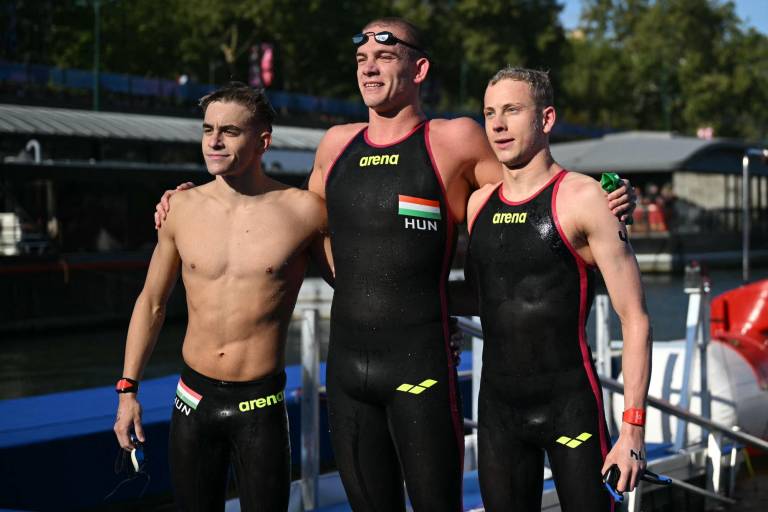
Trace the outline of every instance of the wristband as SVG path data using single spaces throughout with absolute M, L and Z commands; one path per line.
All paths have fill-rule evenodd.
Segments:
M 626 423 L 638 426 L 645 426 L 645 410 L 638 408 L 631 408 L 624 411 L 623 414 L 622 421 Z
M 139 382 L 133 379 L 123 377 L 118 380 L 115 387 L 115 391 L 118 393 L 138 393 Z

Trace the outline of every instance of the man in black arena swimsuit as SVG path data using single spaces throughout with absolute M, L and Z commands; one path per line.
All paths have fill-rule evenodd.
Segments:
M 390 145 L 377 145 L 368 140 L 366 128 L 356 135 L 327 175 L 325 187 L 336 276 L 328 364 L 328 398 L 335 457 L 354 510 L 397 510 L 403 505 L 402 487 L 401 464 L 412 503 L 419 510 L 456 510 L 460 505 L 463 430 L 459 413 L 457 378 L 448 344 L 446 284 L 456 233 L 440 179 L 435 169 L 428 149 L 429 123 L 419 123 L 410 135 Z
M 636 260 L 624 227 L 605 205 L 599 183 L 586 176 L 565 171 L 550 156 L 548 136 L 555 122 L 551 86 L 545 72 L 506 67 L 492 79 L 486 91 L 484 113 L 487 136 L 503 168 L 503 180 L 474 192 L 468 206 L 470 244 L 467 269 L 478 290 L 485 343 L 479 405 L 479 472 L 484 505 L 487 511 L 540 511 L 545 451 L 548 456 L 563 511 L 607 511 L 614 505 L 602 484 L 601 475 L 614 463 L 621 469 L 618 491 L 631 490 L 644 466 L 643 417 L 650 372 L 650 329 Z M 594 269 L 600 269 L 622 324 L 624 343 L 625 418 L 618 441 L 611 451 L 603 410 L 602 394 L 586 338 L 585 325 L 593 297 Z

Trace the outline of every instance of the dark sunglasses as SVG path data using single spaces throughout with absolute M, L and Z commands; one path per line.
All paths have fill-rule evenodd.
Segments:
M 369 36 L 373 36 L 374 40 L 379 43 L 389 46 L 393 46 L 399 43 L 403 45 L 419 52 L 425 55 L 427 55 L 426 51 L 420 48 L 398 38 L 392 33 L 388 31 L 382 31 L 377 33 L 371 32 L 360 33 L 352 36 L 352 41 L 356 48 L 364 44 L 369 40 Z

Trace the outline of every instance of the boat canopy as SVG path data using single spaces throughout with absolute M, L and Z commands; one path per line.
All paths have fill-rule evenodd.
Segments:
M 555 160 L 567 169 L 587 173 L 597 173 L 607 171 L 623 173 L 656 173 L 682 171 L 699 173 L 742 174 L 742 158 L 746 149 L 761 146 L 738 140 L 722 139 L 709 140 L 677 135 L 667 132 L 629 131 L 606 135 L 601 138 L 575 142 L 557 143 L 551 145 L 552 153 Z M 750 171 L 753 175 L 768 176 L 768 164 L 752 159 Z
M 4 104 L 0 104 L 0 138 L 4 135 L 53 136 L 78 137 L 93 139 L 105 139 L 198 144 L 201 138 L 202 122 L 200 118 L 189 118 L 80 110 Z M 277 125 L 273 129 L 272 147 L 276 149 L 314 151 L 322 138 L 325 130 Z

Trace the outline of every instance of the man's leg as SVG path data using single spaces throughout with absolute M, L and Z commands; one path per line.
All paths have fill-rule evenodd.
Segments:
M 355 512 L 396 512 L 405 510 L 405 501 L 400 467 L 388 428 L 386 414 L 382 407 L 364 403 L 351 397 L 331 383 L 331 374 L 329 371 L 328 401 L 330 425 L 335 458 L 350 505 Z
M 543 483 L 544 451 L 536 446 L 522 441 L 510 430 L 486 426 L 481 421 L 478 433 L 478 459 L 480 488 L 486 512 L 504 512 L 508 511 L 537 512 L 541 510 Z
M 239 394 L 247 400 L 263 400 L 256 403 L 264 407 L 256 406 L 246 411 L 239 410 L 239 415 L 234 418 L 229 429 L 232 452 L 231 457 L 238 486 L 240 504 L 242 512 L 285 511 L 288 507 L 291 477 L 290 468 L 290 445 L 287 415 L 284 404 L 284 392 L 285 376 L 281 373 L 249 386 L 250 391 L 238 390 Z
M 447 370 L 447 364 L 439 364 L 439 360 L 445 358 L 445 354 L 435 354 L 438 364 L 427 362 L 423 365 L 414 365 L 412 374 L 401 378 L 403 383 L 414 387 L 395 392 L 387 408 L 390 426 L 403 469 L 407 490 L 414 512 L 434 511 L 439 512 L 454 512 L 462 510 L 463 434 L 459 409 L 455 370 Z M 429 366 L 439 366 L 430 372 Z M 452 372 L 453 378 L 447 375 Z
M 433 511 L 438 512 L 453 512 L 462 510 L 462 498 L 461 494 L 463 469 L 464 441 L 463 431 L 457 436 L 454 417 L 447 391 L 448 382 L 441 382 L 419 395 L 403 393 L 396 397 L 387 409 L 392 432 L 405 475 L 405 482 L 414 512 Z
M 182 400 L 177 393 L 170 426 L 169 445 L 169 453 L 171 476 L 177 508 L 184 512 L 224 511 L 226 483 L 229 460 L 229 444 L 224 437 L 213 434 L 206 391 L 189 383 L 186 388 L 204 396 L 195 408 Z
M 601 468 L 609 446 L 602 447 L 602 442 L 609 443 L 603 412 L 599 410 L 594 395 L 590 389 L 569 393 L 557 407 L 562 412 L 556 421 L 556 436 L 547 447 L 548 453 L 561 507 L 564 512 L 575 512 L 585 510 L 600 512 L 613 511 L 613 503 L 602 484 Z
M 531 440 L 524 437 L 523 427 L 531 422 L 525 420 L 525 412 L 508 405 L 508 392 L 511 386 L 516 385 L 509 375 L 495 375 L 487 371 L 483 373 L 479 397 L 478 461 L 480 486 L 486 512 L 505 512 L 509 511 L 530 512 L 538 512 L 541 508 L 543 482 L 544 450 Z M 536 421 L 544 419 L 539 417 Z

